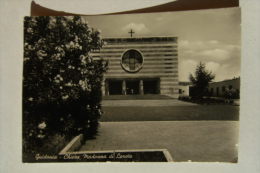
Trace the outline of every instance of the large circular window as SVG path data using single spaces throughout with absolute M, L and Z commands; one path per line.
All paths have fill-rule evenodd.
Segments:
M 143 58 L 140 52 L 136 50 L 132 49 L 131 50 L 127 50 L 123 55 L 122 57 L 121 64 L 124 70 L 126 70 L 128 72 L 135 72 L 139 71 L 142 67 L 143 63 Z

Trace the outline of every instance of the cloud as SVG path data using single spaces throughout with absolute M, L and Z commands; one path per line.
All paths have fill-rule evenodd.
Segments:
M 181 61 L 179 65 L 179 80 L 182 81 L 188 81 L 189 79 L 189 75 L 192 74 L 194 75 L 194 73 L 198 64 L 200 63 L 195 60 L 190 59 L 182 61 Z M 220 64 L 212 61 L 205 63 L 206 67 L 206 68 L 208 71 L 212 71 L 214 73 L 218 72 L 221 66 Z
M 181 61 L 179 65 L 179 81 L 188 81 L 189 79 L 189 74 L 191 73 L 193 74 L 195 70 L 198 63 L 194 60 L 189 59 L 187 60 Z
M 128 32 L 132 29 L 135 33 L 136 34 L 140 35 L 141 34 L 146 34 L 150 32 L 150 31 L 146 26 L 145 24 L 141 23 L 130 23 L 128 24 L 122 28 L 123 32 Z
M 190 42 L 187 40 L 183 40 L 179 41 L 179 46 L 183 48 L 187 47 L 188 46 Z
M 207 46 L 206 43 L 201 42 L 203 41 L 195 41 L 181 40 L 179 43 L 179 45 L 180 49 L 185 50 L 192 50 L 190 49 L 195 50 L 199 50 L 203 49 Z
M 209 43 L 212 44 L 217 44 L 220 43 L 216 40 L 210 40 Z
M 212 71 L 216 76 L 215 82 L 216 81 L 232 78 L 235 76 L 239 76 L 240 72 L 240 53 L 241 49 L 240 45 L 236 44 L 228 44 L 217 40 L 197 41 L 184 40 L 180 40 L 179 43 L 179 50 L 178 48 L 179 54 L 179 81 L 187 81 L 190 73 L 194 73 L 196 66 L 201 62 L 205 63 L 207 70 Z
M 185 59 L 190 59 L 192 58 L 196 60 L 206 62 L 206 61 L 210 61 L 223 62 L 228 60 L 234 58 L 234 57 L 239 58 L 240 52 L 240 47 L 239 45 L 229 44 L 224 43 L 217 40 L 199 41 L 195 41 L 181 40 L 179 43 L 179 48 L 180 56 Z
M 218 49 L 205 50 L 200 53 L 202 57 L 203 56 L 204 58 L 213 59 L 219 61 L 225 60 L 230 58 L 230 55 L 228 51 L 224 49 L 220 49 L 216 48 Z
M 215 73 L 219 70 L 220 66 L 220 64 L 212 61 L 208 62 L 204 65 L 206 65 L 206 69 L 213 72 L 214 73 Z

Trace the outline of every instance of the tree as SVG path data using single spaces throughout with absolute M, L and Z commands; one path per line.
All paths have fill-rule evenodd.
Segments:
M 200 99 L 207 94 L 207 91 L 209 83 L 210 82 L 215 78 L 215 75 L 210 72 L 206 70 L 206 68 L 205 64 L 200 62 L 196 68 L 195 72 L 195 76 L 194 77 L 191 73 L 189 78 L 193 85 L 193 91 L 192 93 L 193 97 Z
M 101 87 L 103 76 L 107 69 L 107 62 L 103 60 L 98 61 L 94 61 L 89 54 L 92 50 L 100 49 L 103 44 L 99 31 L 89 27 L 87 23 L 79 16 L 69 17 L 58 17 L 43 16 L 39 17 L 25 17 L 24 22 L 24 60 L 23 83 L 23 130 L 24 150 L 33 150 L 34 144 L 40 145 L 46 139 L 50 136 L 58 133 L 72 136 L 81 133 L 87 134 L 89 136 L 93 136 L 97 133 L 98 120 L 102 113 L 100 102 L 101 100 Z

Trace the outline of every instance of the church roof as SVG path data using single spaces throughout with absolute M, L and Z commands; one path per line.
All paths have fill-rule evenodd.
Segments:
M 111 43 L 115 43 L 122 42 L 120 43 L 124 42 L 126 43 L 137 42 L 148 42 L 146 43 L 153 42 L 172 42 L 177 43 L 177 37 L 134 37 L 132 38 L 129 37 L 125 38 L 103 38 L 104 41 Z

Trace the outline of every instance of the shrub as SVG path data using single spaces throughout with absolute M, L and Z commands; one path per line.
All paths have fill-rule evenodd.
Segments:
M 239 97 L 239 92 L 234 89 L 227 89 L 226 91 L 225 89 L 224 96 L 226 99 L 238 99 Z
M 56 17 L 43 16 L 39 17 L 25 17 L 24 22 L 24 60 L 23 83 L 23 147 L 24 151 L 33 154 L 40 152 L 39 147 L 44 145 L 50 136 L 54 136 L 58 134 L 64 135 L 68 138 L 83 132 L 87 137 L 92 137 L 97 133 L 98 121 L 102 113 L 100 102 L 101 100 L 101 86 L 104 74 L 107 68 L 107 62 L 103 60 L 94 61 L 89 54 L 90 51 L 101 48 L 103 42 L 100 36 L 100 32 L 89 27 L 87 23 L 80 16 L 70 17 Z
M 179 96 L 178 99 L 183 101 L 187 101 L 190 102 L 191 101 L 191 97 L 189 96 Z

